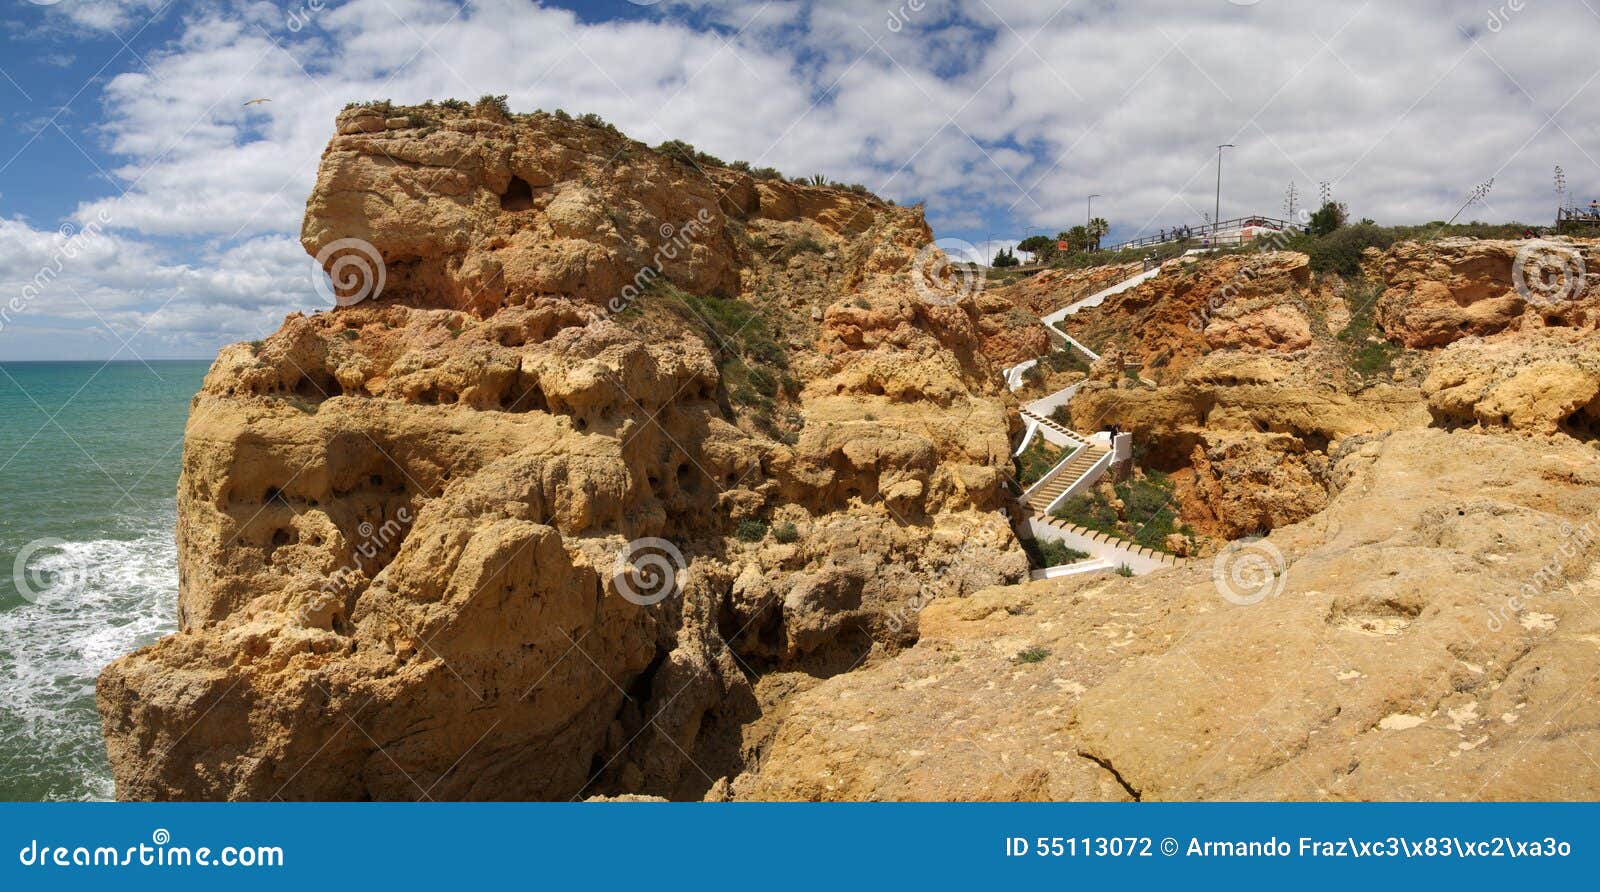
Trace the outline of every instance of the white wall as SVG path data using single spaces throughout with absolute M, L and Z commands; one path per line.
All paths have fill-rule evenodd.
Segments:
M 1033 538 L 1048 541 L 1059 541 L 1071 548 L 1086 552 L 1092 557 L 1108 561 L 1114 569 L 1125 562 L 1138 576 L 1172 566 L 1155 558 L 1144 556 L 1118 546 L 1118 540 L 1097 541 L 1086 536 L 1063 529 L 1029 516 L 1026 521 L 1029 532 L 1033 533 Z

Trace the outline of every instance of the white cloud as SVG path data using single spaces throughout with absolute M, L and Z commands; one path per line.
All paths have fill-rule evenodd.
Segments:
M 324 307 L 313 288 L 315 269 L 295 239 L 284 236 L 263 236 L 177 260 L 148 243 L 96 226 L 42 232 L 20 221 L 0 219 L 0 347 L 8 357 L 45 359 L 104 354 L 107 343 L 115 348 L 127 339 L 140 357 L 194 355 L 233 341 L 265 336 L 285 314 Z M 74 352 L 72 345 L 97 345 L 95 350 Z M 78 339 L 62 337 L 61 331 L 78 331 Z
M 1526 6 L 1491 26 L 1488 11 L 1442 2 L 1356 6 L 1296 0 L 1122 3 L 1088 0 L 1063 7 L 1018 0 L 862 4 L 839 0 L 802 3 L 664 2 L 627 21 L 584 23 L 571 13 L 518 0 L 485 0 L 465 6 L 439 0 L 332 0 L 323 4 L 245 2 L 184 10 L 175 39 L 151 49 L 81 103 L 102 102 L 100 121 L 79 140 L 111 151 L 122 194 L 84 201 L 75 216 L 82 222 L 106 211 L 128 262 L 96 272 L 108 307 L 121 276 L 155 296 L 186 288 L 149 327 L 208 347 L 234 316 L 271 325 L 288 305 L 315 305 L 290 262 L 303 205 L 338 108 L 351 99 L 390 98 L 400 102 L 506 92 L 514 109 L 594 111 L 646 142 L 679 137 L 721 157 L 864 183 L 904 202 L 925 199 L 938 234 L 1013 241 L 1034 227 L 1052 233 L 1082 219 L 1084 194 L 1097 191 L 1096 212 L 1113 221 L 1113 238 L 1199 220 L 1212 210 L 1217 142 L 1237 143 L 1225 158 L 1222 214 L 1276 213 L 1291 179 L 1309 201 L 1325 178 L 1356 215 L 1407 223 L 1449 217 L 1473 185 L 1495 176 L 1494 193 L 1464 216 L 1543 222 L 1552 212 L 1550 169 L 1560 162 L 1577 193 L 1600 193 L 1600 123 L 1592 114 L 1600 18 L 1578 0 Z M 157 7 L 151 0 L 72 4 L 61 12 L 82 27 L 132 27 Z

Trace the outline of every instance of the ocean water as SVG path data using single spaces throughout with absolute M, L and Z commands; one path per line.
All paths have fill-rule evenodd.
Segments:
M 94 701 L 94 680 L 105 663 L 176 629 L 175 496 L 185 419 L 208 365 L 204 362 L 134 362 L 0 363 L 0 800 L 106 799 L 114 794 Z

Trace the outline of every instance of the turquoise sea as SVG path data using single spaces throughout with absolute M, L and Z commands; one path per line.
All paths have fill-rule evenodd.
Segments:
M 94 680 L 105 663 L 176 628 L 175 494 L 186 414 L 209 363 L 200 361 L 0 363 L 0 800 L 105 799 L 114 795 L 94 701 Z

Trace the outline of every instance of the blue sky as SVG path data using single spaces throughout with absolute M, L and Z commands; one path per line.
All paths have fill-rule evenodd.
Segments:
M 506 92 L 514 110 L 595 111 L 645 142 L 682 138 L 718 156 L 863 183 L 903 203 L 923 201 L 937 235 L 993 247 L 1081 222 L 1088 192 L 1119 238 L 1202 220 L 1212 209 L 1217 143 L 1234 142 L 1225 163 L 1222 214 L 1280 213 L 1288 184 L 1312 201 L 1324 179 L 1356 215 L 1405 224 L 1449 217 L 1476 184 L 1495 179 L 1489 198 L 1464 217 L 1547 222 L 1556 203 L 1551 172 L 1560 163 L 1576 202 L 1600 195 L 1600 13 L 1594 0 L 1392 4 L 1295 0 L 1155 0 L 1151 2 L 987 0 L 534 3 L 530 0 L 307 0 L 193 3 L 158 0 L 0 0 L 0 360 L 210 357 L 221 344 L 265 336 L 290 312 L 323 307 L 297 237 L 304 201 L 337 110 L 350 99 L 391 98 L 399 102 Z

